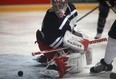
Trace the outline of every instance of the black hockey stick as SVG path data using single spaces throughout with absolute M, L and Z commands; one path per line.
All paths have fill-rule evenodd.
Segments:
M 113 8 L 111 4 L 106 0 L 107 1 L 105 1 L 107 5 L 111 8 L 114 13 L 116 14 L 116 12 Z
M 87 13 L 83 16 L 76 21 L 78 22 L 79 21 L 91 13 L 96 10 L 99 6 L 96 7 Z

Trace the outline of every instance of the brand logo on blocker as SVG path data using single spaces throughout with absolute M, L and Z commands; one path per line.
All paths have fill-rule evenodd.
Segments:
M 67 40 L 67 42 L 73 45 L 81 48 L 82 46 L 76 43 L 69 40 Z

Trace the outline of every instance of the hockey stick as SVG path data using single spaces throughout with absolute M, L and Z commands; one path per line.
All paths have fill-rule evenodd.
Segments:
M 77 23 L 79 21 L 91 13 L 96 10 L 99 6 L 96 7 L 87 13 L 76 21 Z
M 58 48 L 47 50 L 42 51 L 38 52 L 33 52 L 32 55 L 33 56 L 40 54 L 52 52 L 64 50 L 69 48 L 63 47 L 65 48 Z
M 116 14 L 116 11 L 113 9 L 111 4 L 106 0 L 107 1 L 105 1 L 107 5 L 111 8 L 114 13 Z
M 40 54 L 52 52 L 64 50 L 69 48 L 65 47 L 63 48 L 59 48 L 47 50 L 42 51 L 38 52 L 33 52 L 32 55 L 33 56 Z M 102 42 L 107 41 L 107 38 L 100 38 L 102 39 L 98 39 L 90 41 L 88 42 L 91 44 L 93 44 Z
M 93 44 L 101 42 L 107 41 L 107 38 L 103 38 L 99 39 L 93 40 L 88 43 Z

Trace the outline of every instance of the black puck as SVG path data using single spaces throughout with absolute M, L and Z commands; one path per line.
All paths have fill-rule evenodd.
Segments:
M 19 77 L 22 77 L 23 76 L 23 72 L 21 71 L 19 71 L 18 74 Z
M 110 79 L 116 79 L 116 73 L 112 72 L 111 74 L 110 72 Z

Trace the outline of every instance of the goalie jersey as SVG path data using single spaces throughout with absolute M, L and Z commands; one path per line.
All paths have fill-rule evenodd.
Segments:
M 68 5 L 67 9 L 65 13 L 65 17 L 64 15 L 63 18 L 58 18 L 54 11 L 53 12 L 53 8 L 48 9 L 48 11 L 47 11 L 43 20 L 41 32 L 41 36 L 42 42 L 48 45 L 53 48 L 59 47 L 62 46 L 63 42 L 63 37 L 65 33 L 67 30 L 72 31 L 75 26 L 77 19 L 77 15 L 78 15 L 77 11 L 75 7 L 72 3 L 68 3 Z

